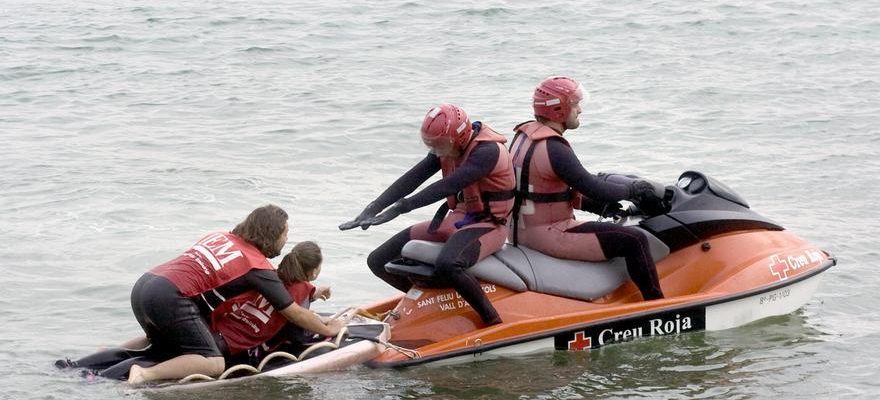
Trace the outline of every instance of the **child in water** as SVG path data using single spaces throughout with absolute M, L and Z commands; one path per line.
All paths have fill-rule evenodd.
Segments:
M 283 342 L 303 340 L 309 335 L 299 327 L 289 323 L 283 316 L 276 312 L 260 293 L 248 292 L 228 300 L 216 308 L 211 315 L 211 329 L 220 335 L 218 342 L 228 360 L 235 357 L 238 362 L 246 361 L 238 356 L 248 354 L 247 360 L 252 363 L 259 359 L 261 355 L 276 348 Z M 316 280 L 321 271 L 322 255 L 320 247 L 312 241 L 305 241 L 297 244 L 282 260 L 277 269 L 279 277 L 284 284 L 294 302 L 304 308 L 309 308 L 312 302 L 319 299 L 326 300 L 331 296 L 331 288 L 326 286 L 316 287 L 309 282 Z

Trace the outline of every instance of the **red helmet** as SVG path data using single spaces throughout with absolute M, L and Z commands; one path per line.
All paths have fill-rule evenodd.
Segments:
M 421 136 L 424 143 L 433 150 L 440 152 L 454 148 L 460 150 L 464 148 L 468 143 L 473 132 L 470 120 L 464 110 L 457 106 L 450 104 L 442 104 L 431 109 L 426 116 L 421 127 Z
M 545 78 L 536 88 L 533 95 L 533 106 L 535 116 L 542 117 L 555 122 L 564 123 L 567 119 L 571 111 L 571 106 L 577 103 L 583 99 L 584 95 L 581 85 L 570 77 L 556 76 Z

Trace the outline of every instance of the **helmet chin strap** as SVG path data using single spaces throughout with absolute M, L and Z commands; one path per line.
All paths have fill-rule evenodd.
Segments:
M 461 157 L 464 153 L 464 152 L 473 141 L 478 134 L 478 130 L 474 130 L 471 134 L 471 135 L 467 142 L 462 145 L 461 148 L 457 148 L 455 149 L 458 154 L 453 158 L 456 158 Z
M 474 130 L 471 134 L 470 138 L 468 140 L 460 150 L 460 151 L 464 151 L 472 142 L 478 134 L 479 132 L 476 130 Z

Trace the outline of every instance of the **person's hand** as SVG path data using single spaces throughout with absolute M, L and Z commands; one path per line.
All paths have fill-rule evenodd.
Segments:
M 370 225 L 369 220 L 376 216 L 376 214 L 382 210 L 378 210 L 374 203 L 370 203 L 356 218 L 352 220 L 339 225 L 338 228 L 341 230 L 348 230 L 359 226 L 365 231 Z
M 614 218 L 622 213 L 622 205 L 618 202 L 609 202 L 607 203 L 594 200 L 587 197 L 581 197 L 581 210 L 596 214 L 604 218 Z
M 327 330 L 324 334 L 324 336 L 332 337 L 337 335 L 346 325 L 346 321 L 339 319 L 335 319 L 326 323 Z
M 400 200 L 387 209 L 381 213 L 370 219 L 366 223 L 369 225 L 379 225 L 387 222 L 408 211 L 405 204 L 404 200 Z
M 666 195 L 666 188 L 662 185 L 646 180 L 635 180 L 632 185 L 632 200 L 637 204 L 640 209 L 648 215 L 659 215 L 668 211 L 669 205 L 665 199 Z
M 632 186 L 632 198 L 637 202 L 641 202 L 645 200 L 653 200 L 658 199 L 662 200 L 665 194 L 665 186 L 646 180 L 640 180 L 642 179 L 633 181 Z
M 313 300 L 326 300 L 330 298 L 331 294 L 331 288 L 328 286 L 320 286 L 322 287 L 317 287 L 313 296 Z

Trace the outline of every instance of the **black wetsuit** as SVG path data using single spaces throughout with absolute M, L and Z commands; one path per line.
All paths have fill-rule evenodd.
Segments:
M 444 199 L 450 195 L 454 195 L 469 185 L 488 175 L 495 166 L 499 156 L 499 147 L 493 142 L 482 142 L 477 144 L 464 163 L 448 176 L 428 186 L 416 194 L 404 200 L 407 211 L 423 207 Z M 432 153 L 428 153 L 425 158 L 414 166 L 384 191 L 373 203 L 377 209 L 381 210 L 412 192 L 428 179 L 441 170 L 440 158 Z
M 182 295 L 174 284 L 166 278 L 146 272 L 137 282 L 132 290 L 132 307 L 136 318 L 145 331 L 153 346 L 154 354 L 166 355 L 197 354 L 207 357 L 223 356 L 207 323 L 208 311 L 218 303 L 214 302 L 218 293 L 224 298 L 229 298 L 249 290 L 255 290 L 261 293 L 278 311 L 287 307 L 294 302 L 274 270 L 253 269 L 237 279 L 215 289 L 216 293 L 206 291 L 206 300 L 199 296 L 189 298 Z M 164 345 L 162 338 L 172 333 L 176 335 L 173 339 L 174 346 Z M 198 303 L 202 303 L 201 309 Z
M 559 178 L 578 192 L 583 194 L 594 200 L 605 202 L 615 202 L 632 198 L 631 185 L 605 181 L 587 171 L 583 166 L 572 149 L 559 138 L 554 137 L 546 139 L 549 158 L 553 170 Z
M 435 264 L 435 279 L 456 289 L 480 315 L 485 323 L 497 323 L 500 319 L 476 279 L 464 271 L 476 263 L 487 249 L 480 241 L 488 234 L 495 231 L 495 227 L 488 227 L 484 225 L 462 226 L 444 237 L 430 237 L 425 234 L 427 222 L 409 227 L 398 233 L 374 250 L 368 257 L 367 264 L 374 274 L 401 291 L 407 292 L 412 285 L 408 278 L 388 273 L 384 268 L 388 262 L 400 257 L 403 246 L 412 239 L 427 239 L 446 242 Z M 449 175 L 427 187 L 411 197 L 399 201 L 405 212 L 446 199 L 492 173 L 498 161 L 501 150 L 496 142 L 478 142 L 465 161 Z M 441 169 L 441 159 L 433 153 L 429 154 L 386 189 L 370 206 L 375 210 L 381 210 L 409 194 Z M 503 245 L 503 239 L 496 247 Z M 480 129 L 475 122 L 475 130 Z
M 207 357 L 221 355 L 226 359 L 227 366 L 242 363 L 255 364 L 264 353 L 260 351 L 249 351 L 234 355 L 230 355 L 224 339 L 217 332 L 201 329 L 209 326 L 210 312 L 225 299 L 231 298 L 250 290 L 255 290 L 263 295 L 278 310 L 289 307 L 293 300 L 274 270 L 254 269 L 244 275 L 228 283 L 202 295 L 189 298 L 181 296 L 174 285 L 165 278 L 147 273 L 134 285 L 133 296 L 154 298 L 157 302 L 145 306 L 161 308 L 161 318 L 184 322 L 177 332 L 194 340 L 187 341 L 192 353 L 199 354 Z M 177 356 L 177 352 L 164 349 L 161 343 L 153 343 L 147 349 L 130 349 L 114 348 L 100 351 L 74 361 L 66 360 L 57 360 L 56 366 L 61 367 L 85 368 L 90 373 L 110 379 L 125 380 L 132 365 L 149 367 Z M 272 339 L 273 343 L 302 340 L 304 336 L 302 329 L 289 323 L 286 328 Z M 139 307 L 134 310 L 138 321 L 146 321 L 145 311 Z M 201 323 L 191 314 L 199 311 Z M 156 321 L 151 321 L 150 325 L 156 325 Z M 209 341 L 213 346 L 205 344 Z

